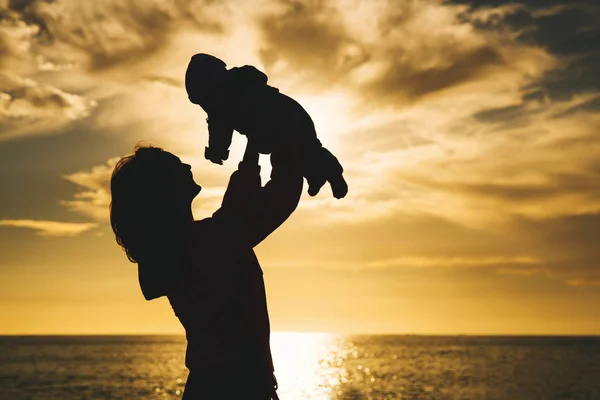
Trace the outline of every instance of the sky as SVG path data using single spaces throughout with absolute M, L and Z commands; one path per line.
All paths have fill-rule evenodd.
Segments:
M 600 29 L 600 4 L 584 1 L 298 0 L 0 0 L 0 334 L 95 334 L 184 333 L 165 298 L 146 302 L 138 286 L 137 269 L 119 248 L 108 223 L 109 181 L 114 164 L 138 143 L 158 145 L 187 161 L 203 190 L 193 204 L 196 219 L 208 218 L 218 207 L 229 177 L 241 156 L 246 139 L 235 133 L 230 161 L 218 167 L 202 157 L 208 134 L 203 110 L 189 102 L 182 83 L 190 56 L 201 51 L 222 58 L 229 66 L 254 65 L 269 75 L 269 84 L 300 102 L 313 118 L 320 139 L 342 162 L 351 191 L 345 199 L 336 201 L 326 189 L 313 199 L 304 193 L 299 207 L 286 223 L 255 249 L 264 271 L 272 328 L 277 331 L 317 331 L 425 334 L 600 334 Z M 268 157 L 262 157 L 263 177 L 268 180 Z

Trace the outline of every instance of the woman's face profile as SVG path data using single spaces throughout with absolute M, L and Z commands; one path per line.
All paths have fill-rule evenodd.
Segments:
M 174 185 L 177 193 L 179 193 L 184 201 L 192 201 L 198 194 L 201 190 L 201 186 L 197 184 L 194 180 L 190 165 L 184 163 L 176 156 L 170 153 L 167 153 L 168 157 L 168 161 L 165 166 L 168 170 L 168 174 Z

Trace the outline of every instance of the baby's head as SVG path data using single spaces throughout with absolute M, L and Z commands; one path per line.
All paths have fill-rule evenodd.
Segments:
M 185 79 L 185 85 L 188 96 L 191 102 L 199 105 L 207 112 L 211 112 L 214 108 L 218 106 L 220 96 L 222 93 L 222 89 L 227 77 L 227 73 L 226 63 L 215 57 L 207 54 L 199 53 L 192 57 L 187 69 Z

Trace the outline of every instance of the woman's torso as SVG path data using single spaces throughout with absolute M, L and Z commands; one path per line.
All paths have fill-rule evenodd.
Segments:
M 228 265 L 220 265 L 218 260 L 202 257 L 202 253 L 191 257 L 190 272 L 185 279 L 182 292 L 167 296 L 175 313 L 185 328 L 188 345 L 186 353 L 186 365 L 191 371 L 218 368 L 234 368 L 238 365 L 253 365 L 258 370 L 262 370 L 268 378 L 272 373 L 273 369 L 269 345 L 270 329 L 262 271 L 254 252 L 250 249 L 232 258 Z

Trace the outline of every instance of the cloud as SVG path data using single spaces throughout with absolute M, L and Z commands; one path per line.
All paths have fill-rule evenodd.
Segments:
M 476 29 L 474 25 L 462 16 L 467 10 L 466 6 L 451 5 L 435 0 L 341 4 L 334 2 L 312 2 L 287 0 L 278 2 L 279 7 L 262 16 L 258 21 L 263 40 L 260 54 L 268 72 L 285 80 L 285 76 L 295 74 L 296 78 L 292 89 L 301 92 L 307 88 L 338 87 L 362 98 L 361 106 L 370 110 L 377 107 L 402 106 L 439 92 L 510 71 L 520 70 L 522 80 L 525 73 L 538 74 L 550 66 L 552 59 L 537 48 L 518 44 L 510 32 L 488 32 Z
M 106 163 L 65 175 L 62 177 L 77 186 L 77 190 L 72 199 L 63 200 L 59 203 L 71 211 L 90 217 L 96 221 L 102 223 L 108 222 L 109 216 L 109 207 L 111 199 L 110 181 L 113 170 L 120 157 L 110 158 Z M 226 178 L 221 179 L 215 178 L 214 174 L 207 176 L 201 172 L 195 180 L 202 184 L 202 190 L 193 205 L 194 214 L 199 218 L 208 217 L 219 208 L 226 188 L 217 184 L 224 182 Z M 220 175 L 228 173 L 223 170 Z M 208 162 L 202 159 L 203 164 Z
M 515 215 L 523 215 L 535 218 L 542 218 L 595 212 L 599 210 L 600 170 L 597 160 L 600 149 L 597 133 L 600 126 L 600 116 L 592 112 L 580 112 L 575 115 L 555 116 L 579 101 L 575 99 L 570 102 L 560 102 L 541 107 L 536 113 L 530 113 L 521 124 L 498 126 L 496 122 L 482 122 L 468 118 L 463 119 L 462 124 L 469 127 L 467 135 L 447 135 L 457 121 L 452 121 L 450 125 L 442 126 L 439 139 L 432 139 L 435 144 L 379 156 L 381 165 L 388 160 L 386 179 L 418 188 L 429 198 L 440 195 L 444 200 L 437 206 L 446 208 L 446 216 L 467 222 L 471 220 L 484 221 L 488 215 L 496 222 L 498 217 L 510 218 Z M 419 158 L 411 157 L 411 153 L 419 153 L 423 154 Z
M 600 28 L 597 23 L 600 13 L 600 6 L 594 1 L 565 2 L 557 0 L 539 2 L 528 0 L 523 0 L 501 7 L 507 11 L 499 14 L 491 21 L 480 18 L 481 14 L 486 15 L 497 9 L 495 1 L 481 1 L 476 2 L 459 0 L 452 2 L 470 4 L 473 12 L 465 16 L 474 21 L 480 29 L 509 29 L 516 33 L 515 40 L 524 44 L 543 47 L 562 60 L 561 66 L 545 73 L 531 88 L 534 96 L 555 99 L 568 99 L 577 94 L 600 90 L 600 81 L 596 72 L 600 64 Z
M 284 0 L 276 3 L 276 9 L 258 17 L 258 23 L 262 38 L 260 56 L 268 71 L 278 72 L 283 75 L 292 72 L 303 74 L 302 86 L 314 87 L 324 83 L 330 85 L 335 82 L 336 77 L 341 77 L 368 56 L 358 41 L 353 39 L 343 21 L 340 9 L 332 2 L 321 1 L 311 2 L 292 0 Z
M 16 136 L 34 133 L 40 130 L 48 130 L 57 129 L 70 122 L 88 117 L 97 103 L 78 95 L 66 92 L 52 86 L 40 83 L 28 78 L 23 78 L 0 71 L 0 127 L 2 131 L 0 135 L 0 141 L 10 139 Z
M 544 196 L 552 206 L 545 215 L 569 212 L 568 203 L 576 196 L 578 211 L 594 210 L 593 187 L 594 177 L 559 196 L 552 192 L 554 187 L 576 175 L 586 180 L 583 159 L 580 171 L 546 171 L 548 161 L 559 157 L 547 142 L 525 155 L 514 151 L 522 145 L 518 138 L 527 137 L 527 130 L 550 126 L 547 121 L 580 100 L 558 105 L 532 101 L 523 109 L 520 102 L 532 91 L 530 86 L 559 64 L 554 56 L 542 47 L 518 42 L 512 29 L 482 30 L 466 16 L 472 11 L 467 7 L 438 1 L 378 2 L 340 6 L 335 2 L 280 1 L 273 9 L 257 20 L 263 40 L 261 55 L 268 71 L 284 81 L 287 74 L 299 77 L 289 88 L 299 92 L 315 83 L 323 89 L 345 92 L 354 102 L 353 111 L 345 114 L 347 131 L 338 127 L 333 149 L 344 165 L 351 188 L 349 198 L 337 203 L 322 199 L 310 199 L 303 204 L 328 214 L 324 221 L 364 221 L 373 218 L 388 218 L 396 213 L 432 214 L 465 224 L 488 225 L 517 213 L 540 215 L 547 208 L 534 206 L 534 193 Z M 593 120 L 586 126 L 578 117 L 560 120 L 545 137 L 565 137 L 557 130 L 577 126 L 588 132 L 593 130 Z M 541 176 L 530 179 L 521 176 L 518 183 L 503 174 L 509 165 L 513 176 L 520 174 L 519 168 L 534 168 L 543 166 Z M 502 18 L 520 11 L 521 6 L 488 8 L 488 18 Z M 503 198 L 502 185 L 532 196 L 528 202 Z M 370 125 L 360 124 L 360 118 L 366 114 L 382 116 L 379 120 L 373 117 Z M 478 194 L 468 193 L 472 186 L 482 185 Z M 494 198 L 494 190 L 487 190 L 486 184 L 497 188 L 498 196 Z M 508 158 L 500 156 L 504 152 L 519 155 Z M 319 108 L 305 104 L 310 113 Z M 335 109 L 335 104 L 329 103 L 323 106 Z M 320 134 L 328 133 L 317 124 Z M 545 179 L 557 182 L 538 182 Z
M 551 276 L 553 272 L 546 268 L 541 268 L 519 267 L 517 268 L 513 267 L 509 268 L 503 267 L 496 270 L 498 273 L 508 275 L 514 275 L 519 276 L 528 277 L 536 275 L 547 276 Z
M 39 31 L 39 27 L 28 23 L 22 19 L 20 14 L 8 9 L 0 3 L 0 56 L 0 67 L 4 68 L 11 67 L 22 67 L 28 61 L 33 42 Z
M 148 80 L 147 81 L 175 87 L 178 88 L 183 88 L 184 84 L 183 79 L 177 79 L 169 77 L 161 76 L 146 76 L 142 79 Z
M 42 37 L 47 27 L 43 21 L 26 11 L 35 1 L 13 1 L 0 6 L 0 141 L 45 132 L 56 132 L 68 124 L 89 116 L 96 102 L 81 95 L 58 87 L 37 75 L 39 71 L 59 70 L 64 67 L 48 60 L 40 51 L 39 47 L 43 42 Z
M 88 170 L 79 171 L 71 174 L 64 175 L 63 178 L 72 183 L 78 186 L 78 192 L 75 193 L 74 199 L 61 201 L 61 204 L 71 210 L 90 217 L 97 221 L 102 222 L 108 221 L 109 214 L 110 194 L 110 179 L 113 170 L 119 158 L 110 158 L 105 164 L 95 166 Z
M 535 219 L 524 217 L 507 222 L 486 225 L 482 227 L 473 227 L 434 215 L 425 213 L 417 214 L 397 211 L 383 218 L 354 221 L 350 219 L 327 223 L 329 210 L 315 210 L 300 208 L 291 218 L 290 224 L 274 234 L 259 249 L 261 259 L 267 267 L 290 268 L 313 266 L 322 268 L 362 270 L 371 268 L 393 270 L 411 269 L 458 270 L 486 271 L 503 275 L 511 275 L 533 280 L 546 281 L 568 285 L 574 280 L 594 281 L 600 279 L 599 256 L 597 241 L 598 214 L 585 214 L 577 216 L 565 216 L 548 219 Z M 307 233 L 312 240 L 306 240 Z
M 573 279 L 568 281 L 568 285 L 575 287 L 600 287 L 600 279 L 593 280 L 579 279 Z
M 75 236 L 92 229 L 96 227 L 97 223 L 72 223 L 52 221 L 22 219 L 12 220 L 6 219 L 8 220 L 0 220 L 0 226 L 23 228 L 31 229 L 36 231 L 43 236 L 52 237 Z
M 85 57 L 80 61 L 90 68 L 99 69 L 111 67 L 124 62 L 138 61 L 145 56 L 157 51 L 169 41 L 171 32 L 176 28 L 182 29 L 186 25 L 191 29 L 217 33 L 222 32 L 223 26 L 217 16 L 227 13 L 227 8 L 214 1 L 154 1 L 136 0 L 124 2 L 115 0 L 107 0 L 95 2 L 82 2 L 75 0 L 54 1 L 35 0 L 23 2 L 12 2 L 10 12 L 14 15 L 19 15 L 23 22 L 39 32 L 38 42 L 47 48 L 43 49 L 56 57 L 56 51 L 67 50 L 69 57 Z
M 321 261 L 317 262 L 320 267 L 336 269 L 383 269 L 406 268 L 442 268 L 446 269 L 469 268 L 492 268 L 503 267 L 496 271 L 503 273 L 511 273 L 514 271 L 522 271 L 521 273 L 515 272 L 515 274 L 531 276 L 531 274 L 523 271 L 540 271 L 543 269 L 533 269 L 528 266 L 540 264 L 542 261 L 536 258 L 524 256 L 518 257 L 506 257 L 502 256 L 490 257 L 437 257 L 415 256 L 407 256 L 388 259 L 379 259 L 361 262 L 362 261 Z M 307 267 L 306 263 L 295 261 L 288 261 L 281 260 L 277 261 L 270 261 L 265 264 L 270 267 Z
M 499 266 L 500 265 L 522 265 L 526 266 L 540 264 L 542 261 L 536 258 L 527 256 L 513 257 L 495 256 L 497 257 L 401 257 L 374 261 L 367 264 L 367 266 L 379 267 L 406 266 L 416 268 L 435 268 L 463 268 Z
M 221 21 L 229 15 L 229 5 L 209 0 L 187 1 L 157 1 L 135 0 L 126 2 L 107 0 L 97 2 L 29 0 L 0 4 L 0 93 L 1 140 L 13 139 L 42 133 L 57 133 L 69 124 L 91 115 L 90 124 L 96 123 L 99 117 L 91 114 L 92 110 L 100 111 L 114 99 L 135 91 L 145 82 L 157 82 L 175 87 L 181 92 L 180 80 L 160 69 L 170 62 L 170 57 L 161 57 L 160 53 L 173 42 L 174 38 L 192 32 L 218 37 L 226 30 Z M 182 60 L 190 58 L 188 53 L 174 57 Z M 129 107 L 135 107 L 135 100 Z
M 491 67 L 505 65 L 501 49 L 501 42 L 494 38 L 478 34 L 471 25 L 465 23 L 458 18 L 464 8 L 445 6 L 436 1 L 404 1 L 400 7 L 391 2 L 388 12 L 379 20 L 380 37 L 379 42 L 373 50 L 371 59 L 377 59 L 385 66 L 378 76 L 362 85 L 363 90 L 371 92 L 370 100 L 382 95 L 387 100 L 401 99 L 414 100 L 431 93 L 455 86 L 467 81 L 476 80 L 483 74 L 494 72 Z

